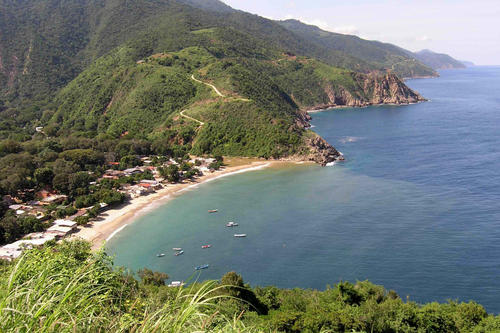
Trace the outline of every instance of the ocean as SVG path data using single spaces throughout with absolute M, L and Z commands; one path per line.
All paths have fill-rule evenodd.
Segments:
M 493 313 L 500 313 L 500 139 L 500 67 L 475 67 L 462 70 L 441 71 L 441 78 L 409 80 L 408 85 L 428 98 L 428 102 L 405 106 L 384 106 L 337 109 L 313 113 L 313 129 L 344 154 L 347 160 L 330 167 L 299 165 L 264 169 L 222 178 L 199 186 L 140 217 L 114 236 L 107 244 L 107 252 L 115 256 L 115 264 L 136 271 L 144 267 L 168 273 L 172 280 L 218 279 L 227 271 L 236 271 L 251 285 L 324 289 L 342 280 L 368 280 L 394 290 L 402 297 L 421 302 L 456 300 L 463 301 L 476 300 Z M 183 247 L 185 254 L 173 256 L 172 247 Z M 210 264 L 207 270 L 195 272 L 194 266 Z M 227 221 L 239 222 L 239 227 L 225 228 Z M 233 233 L 247 233 L 247 238 L 234 238 Z M 201 249 L 203 244 L 212 244 L 212 249 Z M 208 214 L 208 209 L 218 209 L 218 213 Z M 165 257 L 157 258 L 156 253 L 166 253 Z

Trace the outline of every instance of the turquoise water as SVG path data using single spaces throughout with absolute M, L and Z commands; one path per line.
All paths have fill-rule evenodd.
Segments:
M 402 107 L 390 106 L 335 110 L 313 114 L 314 129 L 345 154 L 347 162 L 330 167 L 299 165 L 285 168 L 260 170 L 218 179 L 187 192 L 137 220 L 109 241 L 107 250 L 116 256 L 115 263 L 136 270 L 145 267 L 168 273 L 173 280 L 185 280 L 194 274 L 194 265 L 210 264 L 210 268 L 199 273 L 201 279 L 220 278 L 226 271 L 235 270 L 253 285 L 271 285 L 322 289 L 341 280 L 371 280 L 418 302 L 474 299 L 486 306 L 488 311 L 500 313 L 500 141 L 500 68 L 478 68 L 443 72 L 439 79 L 413 80 L 407 83 L 431 101 Z M 183 247 L 185 254 L 178 257 L 173 256 L 172 247 Z M 224 226 L 227 221 L 236 221 L 241 225 L 233 229 Z M 234 232 L 249 234 L 246 239 L 234 239 Z M 218 208 L 218 214 L 208 214 L 207 209 Z M 202 244 L 213 244 L 211 249 L 201 250 Z M 155 257 L 160 251 L 167 254 L 162 258 Z

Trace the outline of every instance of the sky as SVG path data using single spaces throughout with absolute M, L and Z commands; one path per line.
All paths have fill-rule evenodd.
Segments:
M 442 53 L 446 53 L 459 60 L 467 60 L 479 65 L 500 65 L 500 0 L 387 0 L 225 0 L 221 0 L 232 7 L 272 19 L 298 19 L 305 23 L 314 24 L 325 30 L 348 34 L 354 34 L 366 39 L 392 43 L 413 51 L 428 49 Z

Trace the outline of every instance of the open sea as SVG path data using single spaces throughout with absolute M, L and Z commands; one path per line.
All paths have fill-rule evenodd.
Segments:
M 474 67 L 469 69 L 441 71 L 441 78 L 411 80 L 406 83 L 430 101 L 408 106 L 385 106 L 337 109 L 312 114 L 314 130 L 345 154 L 346 161 L 331 167 L 304 165 L 264 169 L 217 179 L 193 189 L 144 215 L 115 235 L 107 244 L 108 253 L 115 255 L 115 263 L 135 271 L 144 267 L 168 273 L 172 280 L 217 279 L 233 269 L 252 285 L 274 285 L 285 288 L 301 287 L 323 289 L 342 280 L 370 280 L 417 302 L 456 300 L 476 300 L 493 313 L 500 313 L 500 67 Z M 173 255 L 172 247 L 183 247 L 185 254 L 177 257 Z M 208 269 L 195 273 L 194 266 L 210 264 Z M 225 228 L 227 221 L 239 222 L 239 227 Z M 233 233 L 246 233 L 249 237 L 238 239 L 233 237 Z M 219 209 L 217 214 L 208 214 L 207 209 Z M 201 249 L 202 244 L 212 244 L 212 249 Z M 157 258 L 156 253 L 166 253 L 165 257 Z

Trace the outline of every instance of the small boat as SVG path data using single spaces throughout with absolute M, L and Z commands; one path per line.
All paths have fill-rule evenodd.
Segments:
M 185 285 L 186 284 L 182 281 L 172 281 L 169 285 L 168 283 L 168 287 L 181 287 Z
M 232 222 L 228 222 L 226 225 L 226 227 L 233 227 L 238 226 L 238 223 Z
M 199 270 L 206 269 L 210 266 L 207 264 L 199 266 L 197 266 L 195 268 L 195 270 Z
M 245 237 L 248 235 L 246 234 L 234 234 L 234 237 L 241 238 Z
M 174 251 L 182 251 L 182 248 L 173 248 Z
M 182 255 L 184 252 L 183 250 L 176 252 L 175 255 L 176 256 Z
M 163 253 L 155 255 L 158 257 L 163 257 L 166 255 Z
M 201 246 L 203 250 L 204 249 L 211 248 L 211 245 L 209 244 L 207 245 L 203 245 Z
M 212 209 L 214 210 L 208 210 L 208 213 L 215 213 L 219 211 L 216 209 Z

